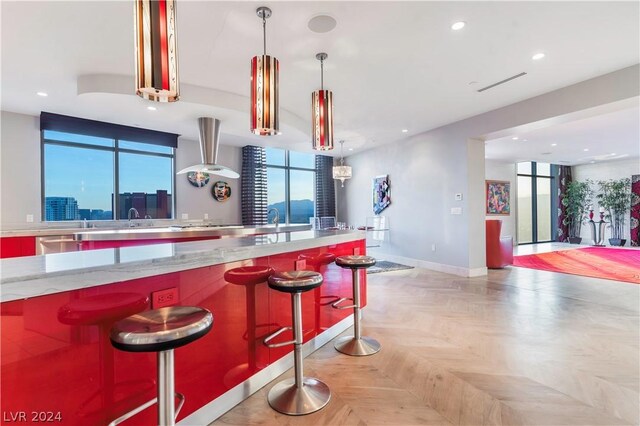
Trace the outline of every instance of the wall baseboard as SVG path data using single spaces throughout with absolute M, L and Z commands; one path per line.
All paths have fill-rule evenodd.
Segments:
M 374 256 L 378 256 L 382 259 L 415 267 L 423 268 L 436 271 L 455 275 L 465 277 L 474 277 L 487 275 L 488 271 L 487 267 L 473 268 L 468 268 L 432 262 L 411 258 L 381 253 L 375 253 Z

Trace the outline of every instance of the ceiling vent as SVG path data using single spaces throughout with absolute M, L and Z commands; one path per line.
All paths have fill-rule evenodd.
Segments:
M 500 81 L 480 89 L 476 91 L 478 92 L 482 92 L 495 87 L 503 84 L 518 78 L 526 75 L 528 73 L 524 72 L 523 72 L 516 75 L 512 76 Z

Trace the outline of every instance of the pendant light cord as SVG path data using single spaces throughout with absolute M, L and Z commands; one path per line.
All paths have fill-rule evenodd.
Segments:
M 325 90 L 323 88 L 323 64 L 324 60 L 322 58 L 321 61 L 321 90 Z
M 263 48 L 264 56 L 266 56 L 266 19 L 264 15 L 263 16 Z
M 342 141 L 344 140 L 340 141 L 341 147 L 341 158 L 340 162 L 341 166 L 344 166 L 343 151 L 343 145 L 344 141 Z

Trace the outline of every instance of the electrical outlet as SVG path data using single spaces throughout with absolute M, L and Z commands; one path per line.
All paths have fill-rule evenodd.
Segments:
M 296 260 L 294 263 L 294 269 L 297 271 L 305 270 L 306 268 L 306 260 L 304 259 L 300 259 L 302 260 Z
M 451 214 L 454 215 L 461 215 L 462 213 L 462 208 L 460 207 L 455 207 L 451 208 Z
M 186 220 L 190 217 L 189 216 L 188 213 L 182 213 L 181 215 L 181 219 Z
M 33 214 L 29 214 L 27 215 L 26 216 L 26 222 L 30 223 L 34 222 L 34 216 Z
M 205 221 L 207 219 L 209 219 L 209 217 L 208 213 L 204 213 L 204 217 Z
M 434 251 L 435 253 L 436 249 L 436 244 L 434 244 L 436 243 L 432 244 L 431 248 L 433 252 Z
M 360 255 L 360 249 L 359 247 L 355 247 L 354 249 L 353 247 L 353 255 Z
M 178 293 L 178 289 L 175 287 L 167 289 L 154 292 L 151 293 L 152 302 L 151 307 L 154 309 L 158 309 L 160 308 L 177 304 L 179 300 Z

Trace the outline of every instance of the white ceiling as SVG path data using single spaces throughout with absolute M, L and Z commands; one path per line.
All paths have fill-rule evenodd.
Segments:
M 261 23 L 254 10 L 263 2 L 203 2 L 178 0 L 178 32 L 180 79 L 183 84 L 183 101 L 158 105 L 158 111 L 147 111 L 148 102 L 127 93 L 133 93 L 133 9 L 131 1 L 86 2 L 2 2 L 2 110 L 38 114 L 41 110 L 179 133 L 196 140 L 196 117 L 214 114 L 223 120 L 222 144 L 265 144 L 309 151 L 310 93 L 319 87 L 319 64 L 314 55 L 322 50 L 330 54 L 325 66 L 325 87 L 334 90 L 336 138 L 347 140 L 345 147 L 357 151 L 399 139 L 638 63 L 639 59 L 639 3 L 631 2 L 267 2 L 274 12 L 267 25 L 267 50 L 281 61 L 281 104 L 284 135 L 267 138 L 253 137 L 248 131 L 249 58 L 262 52 Z M 78 96 L 77 78 L 93 74 L 130 76 L 131 86 L 114 90 L 90 90 Z M 321 12 L 335 17 L 338 26 L 327 34 L 316 34 L 307 29 L 307 21 Z M 479 94 L 476 89 L 524 71 L 526 76 Z M 449 26 L 460 19 L 468 23 L 462 31 L 454 32 Z M 543 51 L 547 56 L 541 61 L 531 61 L 532 54 Z M 36 96 L 37 90 L 49 93 L 47 99 Z
M 524 133 L 515 134 L 497 139 L 487 141 L 485 148 L 485 158 L 513 162 L 528 161 L 534 161 L 567 165 L 575 165 L 588 163 L 640 157 L 640 109 L 635 107 L 574 121 Z

